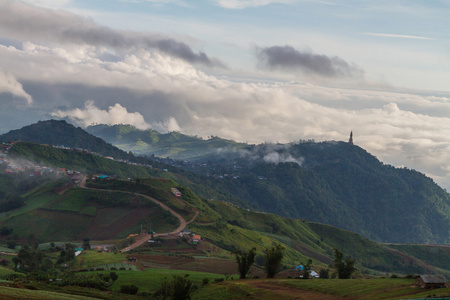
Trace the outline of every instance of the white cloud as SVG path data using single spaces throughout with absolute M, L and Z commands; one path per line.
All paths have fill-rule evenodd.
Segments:
M 395 34 L 377 33 L 364 33 L 367 35 L 382 37 L 395 38 L 410 39 L 429 40 L 433 40 L 433 38 L 426 37 L 420 36 L 407 35 L 399 34 Z
M 117 102 L 114 106 L 110 106 L 105 110 L 98 108 L 93 101 L 87 101 L 84 106 L 84 109 L 77 108 L 72 110 L 57 110 L 51 113 L 54 116 L 60 118 L 68 118 L 73 122 L 84 127 L 96 124 L 106 124 L 111 125 L 124 124 L 128 124 L 142 130 L 150 129 L 151 128 L 157 131 L 165 133 L 166 132 L 177 131 L 181 130 L 178 124 L 174 117 L 168 117 L 164 122 L 154 122 L 150 124 L 146 122 L 143 116 L 138 112 L 131 113 L 127 111 L 127 109 Z
M 68 118 L 76 123 L 80 124 L 84 127 L 95 124 L 106 124 L 110 125 L 123 124 L 130 124 L 141 130 L 149 129 L 151 126 L 145 122 L 144 118 L 139 112 L 132 113 L 128 112 L 126 108 L 117 103 L 113 106 L 109 106 L 107 110 L 102 110 L 94 105 L 93 101 L 87 101 L 85 105 L 84 109 L 76 109 L 67 111 L 57 110 L 51 115 L 61 118 Z
M 282 3 L 284 4 L 294 2 L 291 0 L 215 0 L 219 6 L 230 9 L 243 9 L 248 7 L 252 7 L 263 6 L 274 3 Z
M 11 73 L 7 72 L 2 72 L 0 69 L 0 93 L 9 93 L 16 97 L 18 97 L 25 100 L 27 104 L 31 104 L 33 101 L 32 97 L 24 90 L 22 84 L 18 82 L 14 76 Z

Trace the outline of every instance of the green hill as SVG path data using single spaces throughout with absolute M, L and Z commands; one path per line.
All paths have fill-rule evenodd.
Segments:
M 342 142 L 302 142 L 288 145 L 264 145 L 248 146 L 246 157 L 229 156 L 224 159 L 218 158 L 213 162 L 209 156 L 209 163 L 205 168 L 210 174 L 209 185 L 216 181 L 223 191 L 250 202 L 257 209 L 288 217 L 305 219 L 316 222 L 328 224 L 359 233 L 373 240 L 384 242 L 450 244 L 450 198 L 448 193 L 423 174 L 406 168 L 397 168 L 384 164 L 360 147 Z
M 73 126 L 65 121 L 51 120 L 41 121 L 37 123 L 15 130 L 9 132 L 0 136 L 0 141 L 21 141 L 58 146 L 64 146 L 75 149 L 85 149 L 91 152 L 100 153 L 105 156 L 110 156 L 116 159 L 133 160 L 135 157 L 131 154 L 123 151 L 97 137 L 91 135 L 82 129 Z

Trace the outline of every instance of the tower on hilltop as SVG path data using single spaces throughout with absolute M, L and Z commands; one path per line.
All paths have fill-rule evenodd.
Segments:
M 350 137 L 348 143 L 352 145 L 353 145 L 353 134 L 351 130 Z

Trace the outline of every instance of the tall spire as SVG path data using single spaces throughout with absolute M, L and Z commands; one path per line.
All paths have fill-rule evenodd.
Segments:
M 352 145 L 353 145 L 353 134 L 351 130 L 350 137 L 348 143 Z

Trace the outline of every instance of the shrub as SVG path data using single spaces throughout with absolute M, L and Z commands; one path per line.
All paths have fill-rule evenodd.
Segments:
M 186 275 L 184 276 L 174 276 L 173 283 L 173 291 L 172 295 L 174 300 L 179 300 L 190 299 L 190 295 L 194 288 L 192 284 L 192 281 L 186 278 L 190 275 Z
M 136 285 L 130 284 L 124 284 L 126 285 L 121 285 L 120 292 L 125 294 L 136 295 L 138 291 L 138 287 Z
M 329 269 L 321 269 L 319 273 L 319 278 L 324 279 L 328 279 L 329 277 Z

